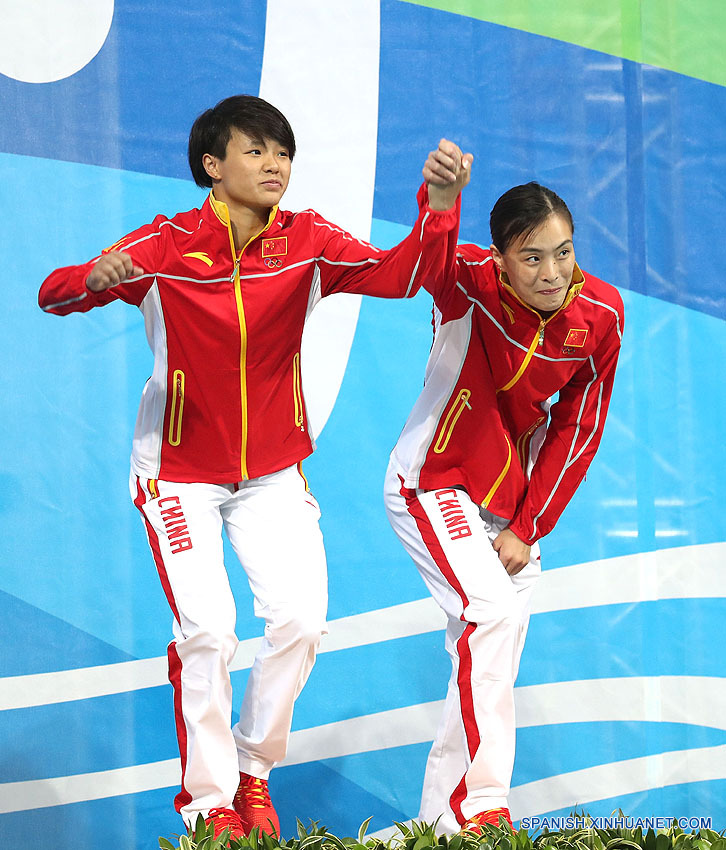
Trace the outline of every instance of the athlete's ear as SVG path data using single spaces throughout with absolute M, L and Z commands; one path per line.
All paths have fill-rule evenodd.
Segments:
M 218 158 L 206 152 L 202 157 L 202 164 L 207 174 L 213 179 L 220 179 L 220 175 L 218 165 Z
M 490 252 L 495 263 L 499 267 L 500 271 L 502 269 L 503 257 L 501 253 L 497 247 L 492 243 L 489 247 Z

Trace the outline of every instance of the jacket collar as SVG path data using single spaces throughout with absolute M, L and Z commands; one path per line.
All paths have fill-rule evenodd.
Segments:
M 230 220 L 229 210 L 227 204 L 219 200 L 214 196 L 213 191 L 210 191 L 203 208 L 203 213 L 205 218 L 211 221 L 216 221 L 222 224 L 225 228 L 229 228 Z M 270 210 L 267 223 L 262 230 L 267 230 L 273 223 L 278 213 L 279 209 L 278 205 L 274 205 Z

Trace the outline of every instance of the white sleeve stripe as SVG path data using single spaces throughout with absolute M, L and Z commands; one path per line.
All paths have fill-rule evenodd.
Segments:
M 120 246 L 118 250 L 124 251 L 151 238 L 160 236 L 160 231 L 154 231 L 127 244 Z M 188 235 L 193 235 L 199 228 L 198 226 L 195 231 L 186 230 L 168 219 L 167 220 L 160 223 L 159 227 L 166 226 L 171 227 Z M 200 225 L 202 220 L 200 218 Z
M 408 297 L 414 284 L 423 255 L 423 250 L 418 257 L 412 272 L 404 297 Z M 419 241 L 423 243 L 423 236 L 426 223 L 430 216 L 430 212 L 428 210 L 422 218 L 419 234 Z
M 558 357 L 560 358 L 550 357 L 536 352 L 532 355 L 536 358 L 542 360 L 559 363 L 566 362 L 580 362 L 584 363 L 588 358 L 587 356 L 577 357 Z
M 324 257 L 313 257 L 285 267 L 278 270 L 266 273 L 260 273 L 240 275 L 240 279 L 252 279 L 264 277 L 269 277 L 285 273 L 287 271 L 306 265 L 323 262 L 329 265 L 354 267 L 369 264 L 376 264 L 380 262 L 380 259 L 370 258 L 357 262 L 331 261 Z
M 422 257 L 420 253 L 414 268 L 404 297 L 408 297 L 414 284 Z
M 601 383 L 599 390 L 595 422 L 594 427 L 592 431 L 578 453 L 572 459 L 569 463 L 567 468 L 571 467 L 577 461 L 596 434 L 599 423 L 600 411 L 602 402 L 603 386 Z
M 177 224 L 170 220 L 166 220 L 161 222 L 159 226 L 169 226 L 180 231 L 189 235 L 193 235 L 199 228 L 202 222 L 201 217 L 194 231 L 190 231 L 183 228 Z M 157 235 L 156 233 L 151 235 Z
M 229 282 L 229 276 L 211 279 L 202 279 L 168 274 L 161 272 L 157 272 L 156 277 L 158 278 L 202 284 L 208 284 L 224 282 Z M 152 274 L 146 274 L 133 279 L 134 282 L 143 278 L 155 276 Z
M 88 293 L 89 292 L 85 292 L 80 295 L 60 302 L 48 305 L 42 308 L 44 312 L 49 312 L 53 310 L 73 303 L 77 303 L 83 300 L 87 297 Z
M 245 275 L 240 275 L 240 279 L 252 279 L 276 276 L 290 270 L 302 266 L 322 262 L 332 265 L 353 267 L 379 263 L 380 259 L 370 258 L 357 262 L 330 261 L 321 257 L 308 259 L 275 271 Z M 120 283 L 135 283 L 155 276 L 159 279 L 193 283 L 202 285 L 229 282 L 229 276 L 207 279 L 173 275 L 162 272 L 155 273 L 148 273 L 124 280 Z M 73 298 L 55 305 L 49 305 L 46 310 L 78 301 L 86 297 L 86 293 L 76 298 Z
M 367 258 L 363 260 L 354 262 L 340 261 L 333 261 L 323 257 L 312 257 L 284 267 L 276 270 L 262 273 L 244 274 L 239 275 L 241 280 L 245 280 L 277 276 L 284 273 L 302 266 L 316 264 L 322 262 L 328 265 L 354 267 L 363 266 L 369 264 L 378 264 L 381 259 L 373 258 Z M 230 277 L 225 277 L 210 279 L 202 279 L 169 275 L 162 272 L 157 272 L 158 277 L 183 281 L 196 282 L 202 284 L 222 282 L 228 281 Z
M 317 262 L 323 262 L 329 265 L 354 267 L 369 264 L 376 264 L 380 262 L 380 260 L 376 258 L 369 258 L 359 261 L 336 261 L 330 260 L 325 257 L 317 257 L 312 261 Z
M 89 295 L 88 290 L 80 295 L 55 304 L 52 304 L 42 308 L 43 310 L 47 312 L 53 309 L 82 301 Z M 150 273 L 126 279 L 110 286 L 98 292 L 104 292 L 110 289 L 112 289 L 122 284 L 132 283 L 136 283 L 146 278 L 153 278 L 156 276 L 152 273 Z
M 425 227 L 426 222 L 430 216 L 430 212 L 428 210 L 422 219 L 420 228 L 419 233 L 419 240 L 423 242 L 423 235 Z
M 317 227 L 324 227 L 334 232 L 339 234 L 348 241 L 354 241 L 367 248 L 370 248 L 380 254 L 380 249 L 366 241 L 358 238 L 341 229 L 326 222 L 320 222 L 316 221 L 312 223 Z
M 278 270 L 269 272 L 244 275 L 240 275 L 240 279 L 252 279 L 276 276 L 301 266 L 323 262 L 329 265 L 355 267 L 379 263 L 381 259 L 371 258 L 356 262 L 330 261 L 323 257 L 317 257 L 304 260 Z M 231 279 L 227 276 L 217 278 L 205 279 L 168 274 L 163 272 L 148 273 L 124 280 L 120 283 L 135 283 L 155 276 L 160 279 L 194 283 L 202 285 L 227 282 Z M 87 292 L 80 296 L 42 308 L 46 311 L 50 309 L 79 301 L 86 297 Z
M 541 509 L 533 521 L 533 536 L 537 531 L 537 526 L 538 522 L 550 504 L 562 481 L 566 472 L 572 465 L 585 447 L 591 440 L 596 432 L 599 423 L 600 401 L 599 399 L 596 420 L 592 431 L 578 455 L 574 459 L 572 456 L 580 431 L 580 424 L 589 392 L 591 387 L 597 378 L 597 373 L 592 355 L 589 359 L 593 372 L 593 377 L 587 385 L 584 391 L 577 419 L 575 432 L 572 441 L 568 454 L 562 469 L 549 495 Z M 602 388 L 601 386 L 600 399 L 602 395 Z
M 504 329 L 494 317 L 484 306 L 479 300 L 469 294 L 466 288 L 457 280 L 456 286 L 466 295 L 467 299 L 480 308 L 483 312 L 506 339 L 516 347 L 527 353 L 528 348 L 510 337 L 509 337 Z
M 492 257 L 490 256 L 481 261 L 470 261 L 465 259 L 461 253 L 457 253 L 457 258 L 461 260 L 465 265 L 470 266 L 482 266 L 487 263 L 492 261 Z
M 146 235 L 126 245 L 120 246 L 121 247 L 117 250 L 124 251 L 151 238 L 156 237 L 160 235 L 158 231 Z
M 603 302 L 598 301 L 580 293 L 579 297 L 595 305 L 603 308 L 614 314 L 616 319 L 616 330 L 619 338 L 622 342 L 622 331 L 620 325 L 620 317 L 618 311 L 610 305 Z

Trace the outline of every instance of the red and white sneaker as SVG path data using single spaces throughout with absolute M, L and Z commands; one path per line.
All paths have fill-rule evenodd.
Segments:
M 269 793 L 267 781 L 244 773 L 240 773 L 240 782 L 233 801 L 233 806 L 240 819 L 248 835 L 253 828 L 258 827 L 259 831 L 280 837 L 280 828 L 278 816 L 272 804 Z
M 467 831 L 482 835 L 482 825 L 487 824 L 498 826 L 502 826 L 501 820 L 514 832 L 512 821 L 508 808 L 503 807 L 484 811 L 468 819 L 462 827 L 462 832 Z
M 236 811 L 224 808 L 214 808 L 209 811 L 204 823 L 208 825 L 212 824 L 214 828 L 213 837 L 217 839 L 225 830 L 229 830 L 228 839 L 238 838 L 242 838 L 246 836 L 246 832 L 239 815 Z

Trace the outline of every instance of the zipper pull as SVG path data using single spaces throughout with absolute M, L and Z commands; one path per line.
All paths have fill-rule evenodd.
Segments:
M 545 324 L 543 320 L 539 326 L 539 332 L 538 347 L 542 347 L 544 343 Z
M 238 271 L 241 259 L 241 256 L 237 256 L 230 279 L 230 282 L 234 282 L 236 275 Z

